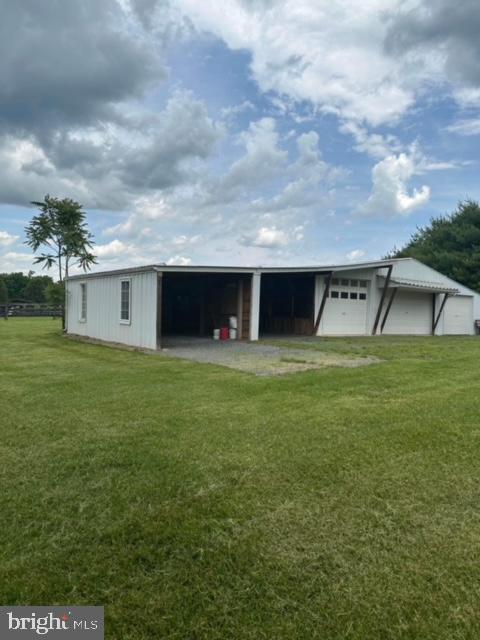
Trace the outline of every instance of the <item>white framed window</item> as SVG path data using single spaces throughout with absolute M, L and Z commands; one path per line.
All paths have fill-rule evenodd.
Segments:
M 87 282 L 80 282 L 80 291 L 79 312 L 80 310 L 79 317 L 80 322 L 86 322 L 87 318 Z
M 131 320 L 131 279 L 122 279 L 120 282 L 120 322 L 124 324 L 130 324 Z

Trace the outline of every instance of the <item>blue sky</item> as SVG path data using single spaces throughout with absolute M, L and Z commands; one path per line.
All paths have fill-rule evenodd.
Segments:
M 24 227 L 35 211 L 27 204 L 48 194 L 76 199 L 84 205 L 97 245 L 98 269 L 155 262 L 175 264 L 320 264 L 375 259 L 403 243 L 432 216 L 451 212 L 462 198 L 480 199 L 478 145 L 480 138 L 480 7 L 472 0 L 453 8 L 447 1 L 408 0 L 396 1 L 365 0 L 353 14 L 346 0 L 227 0 L 221 3 L 200 3 L 195 0 L 90 0 L 68 3 L 53 0 L 42 11 L 33 0 L 2 4 L 0 94 L 0 271 L 30 270 L 33 259 L 24 243 Z

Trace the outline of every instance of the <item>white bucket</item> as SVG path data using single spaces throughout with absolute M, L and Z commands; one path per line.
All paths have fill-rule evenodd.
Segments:
M 220 330 L 218 329 L 214 329 L 213 332 L 213 339 L 215 340 L 219 340 L 220 336 Z
M 237 338 L 237 329 L 235 328 L 231 328 L 230 331 L 230 339 L 232 340 L 236 340 Z
M 230 316 L 229 319 L 229 325 L 230 329 L 237 329 L 237 317 L 235 316 Z

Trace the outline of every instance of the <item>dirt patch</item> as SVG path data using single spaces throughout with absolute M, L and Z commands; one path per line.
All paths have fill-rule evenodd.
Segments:
M 298 349 L 281 348 L 277 346 L 243 342 L 218 342 L 202 339 L 177 339 L 166 344 L 162 352 L 166 355 L 203 363 L 215 364 L 260 376 L 270 376 L 290 374 L 303 371 L 333 367 L 339 367 L 350 368 L 364 366 L 380 362 L 379 358 L 371 357 L 355 357 L 336 354 Z

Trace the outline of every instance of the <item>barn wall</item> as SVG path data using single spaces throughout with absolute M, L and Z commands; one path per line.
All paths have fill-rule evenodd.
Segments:
M 133 274 L 102 276 L 85 278 L 85 280 L 75 279 L 67 282 L 67 333 L 143 348 L 156 349 L 157 293 L 157 272 L 151 271 Z M 120 323 L 120 282 L 124 279 L 131 279 L 131 319 L 129 324 Z M 87 321 L 80 321 L 80 282 L 85 282 L 87 287 Z
M 363 270 L 341 271 L 333 274 L 333 278 L 353 280 L 367 280 L 367 286 L 366 291 L 367 295 L 366 308 L 366 319 L 364 325 L 364 329 L 360 332 L 365 335 L 369 335 L 374 322 L 375 310 L 378 304 L 377 295 L 377 289 L 375 285 L 375 269 L 361 269 Z M 358 320 L 349 324 L 348 312 L 355 313 L 357 305 L 355 303 L 345 302 L 345 311 L 346 315 L 341 318 L 344 321 L 339 324 L 338 329 L 332 329 L 332 319 L 331 314 L 334 310 L 333 307 L 337 308 L 339 305 L 330 298 L 327 298 L 323 316 L 316 335 L 359 335 Z M 316 318 L 319 310 L 325 287 L 325 275 L 317 275 L 315 285 L 315 310 L 314 317 Z
M 437 282 L 439 282 L 449 287 L 459 289 L 459 295 L 473 296 L 473 316 L 472 320 L 476 319 L 480 319 L 480 294 L 463 285 L 426 265 L 414 259 L 406 259 L 395 262 L 393 273 L 401 277 Z

